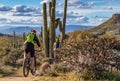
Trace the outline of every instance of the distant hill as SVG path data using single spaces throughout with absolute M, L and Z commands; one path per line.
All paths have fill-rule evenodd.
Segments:
M 4 34 L 0 33 L 0 37 L 5 36 L 11 37 L 12 36 L 8 34 Z
M 29 33 L 31 29 L 33 29 L 37 30 L 38 34 L 39 34 L 41 30 L 40 29 L 42 28 L 38 27 L 27 27 L 21 26 L 23 27 L 5 27 L 7 28 L 3 27 L 6 29 L 0 29 L 0 32 L 6 34 L 13 34 L 13 31 L 17 32 L 15 33 L 18 34 L 22 34 L 24 32 Z M 94 26 L 88 26 L 74 25 L 67 25 L 66 28 L 66 32 L 71 32 L 77 30 L 82 30 L 92 28 Z M 55 32 L 60 33 L 58 29 L 55 30 L 57 31 Z
M 90 30 L 97 34 L 102 34 L 100 35 L 107 33 L 105 32 L 110 32 L 116 34 L 114 35 L 120 34 L 120 14 L 114 14 L 109 20 L 98 26 Z
M 23 32 L 29 33 L 31 29 L 33 29 L 37 30 L 38 34 L 40 32 L 40 28 L 38 27 L 10 27 L 12 28 L 2 29 L 0 31 L 1 33 L 6 34 L 13 34 L 14 30 L 16 33 L 16 34 L 20 34 L 25 33 Z
M 0 33 L 0 36 L 4 36 L 4 34 Z

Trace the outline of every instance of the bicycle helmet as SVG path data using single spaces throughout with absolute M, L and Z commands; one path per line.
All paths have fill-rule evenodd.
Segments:
M 36 30 L 31 30 L 32 33 L 36 33 Z

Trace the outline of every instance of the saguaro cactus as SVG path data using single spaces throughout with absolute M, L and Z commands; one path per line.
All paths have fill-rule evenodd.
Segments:
M 13 35 L 13 45 L 14 49 L 16 45 L 15 41 L 16 39 L 16 34 L 14 30 Z
M 41 25 L 41 30 L 40 35 L 42 38 L 43 34 L 43 27 Z
M 56 0 L 51 0 L 53 1 L 49 3 L 49 10 L 50 22 L 49 29 L 47 26 L 47 14 L 46 9 L 47 11 L 46 7 L 46 3 L 43 3 L 43 18 L 44 22 L 43 33 L 43 41 L 44 41 L 43 45 L 44 43 L 43 47 L 44 45 L 45 54 L 48 54 L 45 56 L 49 56 L 49 53 L 52 58 L 54 57 L 53 52 L 53 44 L 55 40 L 55 34 L 56 36 L 55 30 L 57 27 L 59 23 L 59 27 L 60 31 L 64 34 L 61 35 L 64 35 L 65 34 L 65 24 L 64 27 L 63 29 L 62 25 L 62 21 L 60 21 L 60 18 L 56 18 L 58 19 L 54 18 L 57 17 L 55 15 L 56 5 L 55 7 L 56 3 Z M 63 21 L 64 25 L 66 22 L 65 23 L 66 19 L 66 11 L 64 11 L 64 15 L 65 13 L 64 18 L 64 23 Z M 64 10 L 67 10 L 67 6 L 66 4 L 65 8 L 66 7 Z
M 55 27 L 54 23 L 55 19 L 54 21 L 54 7 L 52 7 L 51 12 L 50 24 L 50 28 L 49 32 L 50 36 L 49 35 L 50 39 L 49 42 L 50 40 L 50 53 L 51 57 L 55 57 L 53 55 L 53 44 L 55 40 L 55 29 L 54 25 Z
M 23 43 L 26 39 L 26 33 L 24 31 L 22 38 L 23 38 Z
M 62 37 L 62 41 L 65 37 L 65 29 L 66 25 L 65 27 L 66 23 L 66 19 L 67 9 L 67 0 L 65 0 L 64 7 L 64 13 L 63 22 L 63 26 Z
M 48 39 L 49 41 L 48 35 L 47 22 L 47 14 L 46 7 L 46 3 L 43 3 L 43 18 L 44 22 L 43 33 L 43 42 L 44 50 L 46 51 L 44 51 L 47 57 L 49 57 L 49 43 Z

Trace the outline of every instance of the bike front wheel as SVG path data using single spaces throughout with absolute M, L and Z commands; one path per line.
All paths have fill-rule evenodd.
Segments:
M 29 63 L 30 59 L 26 58 L 25 58 L 23 62 L 23 74 L 26 78 L 29 74 L 30 67 Z

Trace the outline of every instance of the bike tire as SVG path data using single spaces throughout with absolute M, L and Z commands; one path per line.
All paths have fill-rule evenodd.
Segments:
M 29 64 L 30 60 L 29 58 L 25 58 L 23 62 L 23 74 L 26 78 L 29 74 L 30 66 Z
M 36 61 L 36 57 L 34 55 L 34 62 L 35 72 L 36 70 L 36 64 L 37 66 Z M 31 74 L 34 75 L 35 75 L 35 73 L 31 68 Z

